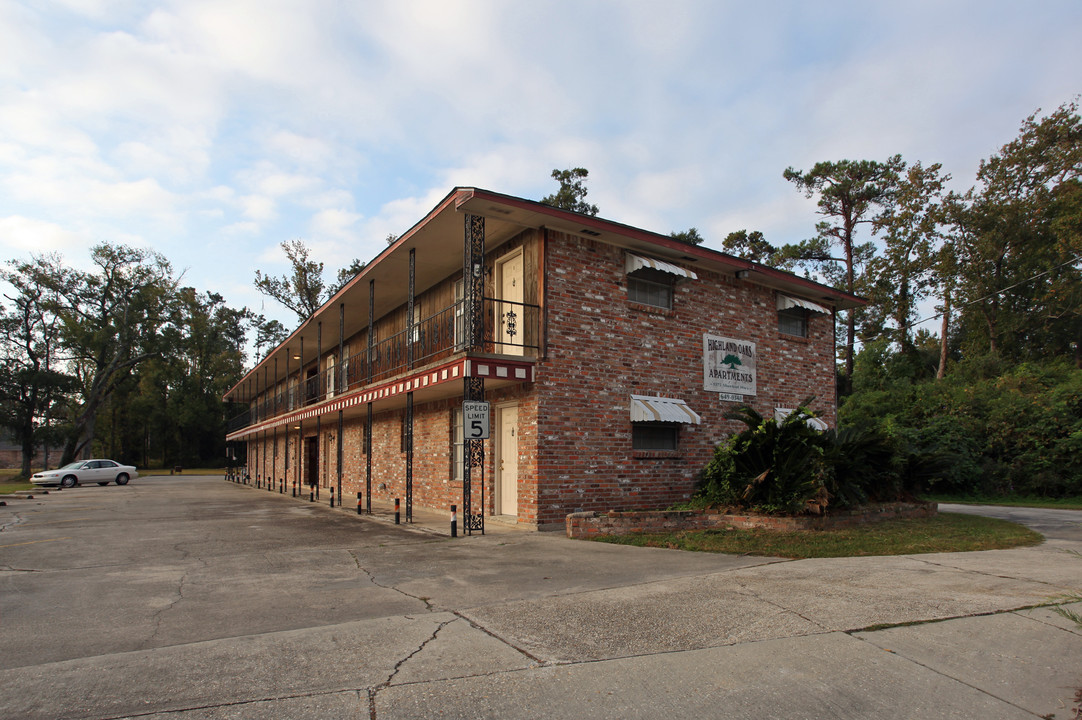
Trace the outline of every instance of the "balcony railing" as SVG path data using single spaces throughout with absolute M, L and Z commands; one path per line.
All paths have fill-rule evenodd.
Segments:
M 366 348 L 345 362 L 306 378 L 300 385 L 300 398 L 296 386 L 263 399 L 229 421 L 228 432 L 232 432 L 308 405 L 324 401 L 339 393 L 376 383 L 431 363 L 450 358 L 467 350 L 465 324 L 464 303 L 460 301 L 417 322 L 412 329 L 399 332 L 374 344 L 370 363 Z M 524 355 L 529 351 L 538 352 L 540 347 L 540 306 L 491 298 L 484 298 L 484 330 L 479 352 L 508 355 Z M 412 364 L 409 358 L 412 344 Z

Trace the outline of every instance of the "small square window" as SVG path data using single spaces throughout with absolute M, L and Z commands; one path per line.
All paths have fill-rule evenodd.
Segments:
M 802 308 L 795 307 L 779 310 L 778 314 L 779 332 L 793 336 L 805 338 L 808 336 L 808 311 Z
M 664 309 L 672 309 L 673 303 L 673 275 L 655 270 L 646 268 L 627 275 L 629 301 Z
M 632 450 L 678 450 L 678 425 L 674 423 L 645 423 L 637 422 L 632 425 Z

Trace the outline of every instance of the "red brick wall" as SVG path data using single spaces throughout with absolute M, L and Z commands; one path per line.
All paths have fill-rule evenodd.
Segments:
M 672 311 L 654 310 L 628 303 L 624 250 L 603 243 L 550 231 L 547 249 L 547 357 L 537 366 L 536 385 L 539 396 L 537 466 L 539 478 L 538 521 L 543 524 L 562 523 L 567 513 L 592 510 L 661 508 L 691 496 L 697 474 L 709 459 L 715 445 L 739 426 L 721 417 L 734 404 L 720 402 L 718 394 L 702 390 L 702 334 L 709 333 L 756 342 L 758 395 L 747 402 L 768 417 L 776 407 L 794 407 L 811 394 L 818 397 L 813 406 L 829 424 L 834 424 L 834 370 L 832 321 L 827 315 L 811 314 L 808 340 L 781 335 L 778 331 L 775 291 L 745 281 L 696 269 L 698 280 L 683 280 L 676 285 Z M 702 425 L 681 425 L 678 452 L 668 457 L 631 451 L 630 394 L 681 398 L 702 417 Z

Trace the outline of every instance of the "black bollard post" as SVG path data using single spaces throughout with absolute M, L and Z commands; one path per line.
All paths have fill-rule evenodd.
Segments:
M 457 529 L 457 507 L 454 503 L 449 507 L 451 507 L 451 537 L 454 538 L 458 536 Z
M 314 486 L 310 486 L 310 502 L 314 502 L 315 500 L 315 488 Z
M 297 483 L 295 479 L 293 482 L 292 480 L 292 497 L 297 497 Z
M 357 491 L 357 514 L 360 515 L 362 514 L 362 493 Z
M 334 490 L 333 485 L 330 489 L 330 506 L 332 509 L 335 505 L 334 498 Z
M 400 498 L 395 498 L 394 506 L 395 508 L 395 523 L 396 525 L 400 524 Z

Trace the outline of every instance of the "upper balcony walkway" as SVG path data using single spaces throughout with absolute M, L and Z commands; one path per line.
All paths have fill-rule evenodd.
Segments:
M 488 356 L 535 357 L 540 353 L 541 315 L 539 306 L 484 297 L 484 330 L 481 345 L 469 349 L 465 342 L 464 302 L 460 301 L 416 322 L 412 327 L 373 344 L 371 355 L 365 346 L 341 364 L 321 370 L 307 369 L 307 376 L 298 384 L 295 379 L 299 371 L 293 373 L 285 383 L 288 388 L 274 393 L 265 393 L 247 410 L 232 418 L 227 425 L 227 435 L 234 435 L 245 429 L 281 417 L 293 415 L 307 408 L 315 408 L 346 396 L 363 395 L 366 391 L 397 379 L 403 379 L 440 363 L 477 354 Z

